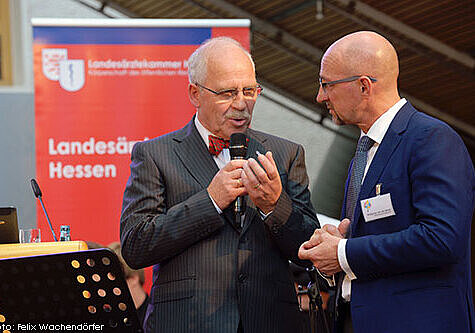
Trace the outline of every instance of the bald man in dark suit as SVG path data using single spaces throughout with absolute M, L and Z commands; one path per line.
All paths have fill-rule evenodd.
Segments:
M 310 240 L 302 245 L 300 252 L 301 259 L 310 259 L 322 273 L 330 275 L 337 273 L 340 277 L 336 293 L 335 316 L 335 332 L 376 333 L 418 333 L 475 332 L 475 316 L 472 295 L 470 262 L 471 228 L 475 194 L 475 172 L 471 158 L 460 136 L 446 124 L 415 109 L 406 99 L 399 96 L 398 87 L 399 63 L 396 49 L 386 38 L 372 31 L 358 31 L 342 37 L 329 47 L 322 58 L 320 70 L 320 86 L 316 100 L 326 105 L 335 123 L 341 125 L 350 124 L 357 125 L 361 132 L 354 159 L 350 165 L 342 210 L 342 220 L 337 229 L 330 226 L 317 230 Z
M 132 152 L 131 175 L 125 190 L 121 220 L 121 240 L 123 257 L 132 268 L 154 265 L 154 280 L 145 327 L 146 332 L 233 332 L 283 332 L 297 331 L 305 325 L 299 321 L 298 306 L 288 260 L 299 261 L 297 255 L 300 244 L 311 236 L 319 225 L 311 203 L 303 148 L 299 145 L 277 137 L 249 129 L 253 107 L 261 89 L 256 82 L 254 64 L 250 55 L 234 40 L 227 38 L 216 38 L 202 44 L 189 59 L 189 97 L 198 112 L 184 128 L 149 141 L 136 144 Z M 229 150 L 226 146 L 231 134 L 238 132 L 245 133 L 248 139 L 247 159 L 230 161 Z M 239 196 L 245 196 L 246 208 L 240 223 L 236 223 L 232 202 Z M 215 143 L 210 149 L 207 142 Z

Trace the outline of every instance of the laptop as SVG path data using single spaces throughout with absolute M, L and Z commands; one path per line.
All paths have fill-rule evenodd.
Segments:
M 18 221 L 17 216 L 17 212 L 16 207 L 0 207 L 0 244 L 13 243 L 18 243 L 19 241 Z

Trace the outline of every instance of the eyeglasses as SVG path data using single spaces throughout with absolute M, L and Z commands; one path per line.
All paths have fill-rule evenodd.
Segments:
M 241 90 L 245 99 L 252 99 L 260 95 L 263 89 L 259 84 L 253 87 L 245 87 L 241 89 L 230 89 L 219 91 L 215 91 L 202 85 L 198 83 L 194 84 L 218 96 L 219 99 L 223 101 L 231 101 L 236 98 Z
M 365 76 L 369 78 L 372 82 L 377 82 L 377 79 L 366 75 L 355 75 L 357 76 L 352 76 L 350 77 L 332 81 L 324 82 L 322 82 L 322 78 L 319 78 L 319 83 L 326 94 L 327 91 L 327 87 L 332 85 L 346 82 L 350 82 L 358 80 L 360 77 Z

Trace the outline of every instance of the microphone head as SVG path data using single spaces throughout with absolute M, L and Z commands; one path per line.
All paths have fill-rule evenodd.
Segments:
M 230 139 L 230 145 L 229 147 L 231 159 L 244 159 L 247 153 L 247 138 L 245 134 L 240 132 L 235 133 L 231 134 Z
M 41 197 L 42 195 L 42 193 L 38 184 L 35 179 L 32 179 L 30 180 L 32 189 L 36 198 Z

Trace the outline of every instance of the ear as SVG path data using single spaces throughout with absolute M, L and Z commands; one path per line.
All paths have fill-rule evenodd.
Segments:
M 199 108 L 200 106 L 200 95 L 199 88 L 195 85 L 190 83 L 188 86 L 188 93 L 190 101 L 195 108 Z
M 359 81 L 360 83 L 361 95 L 366 97 L 370 95 L 372 90 L 372 83 L 370 79 L 368 77 L 362 76 Z

